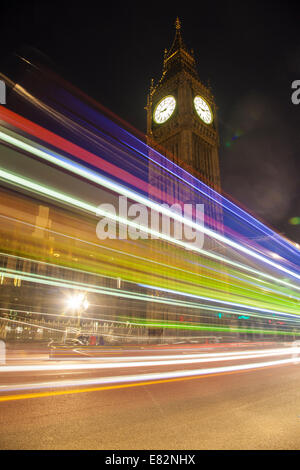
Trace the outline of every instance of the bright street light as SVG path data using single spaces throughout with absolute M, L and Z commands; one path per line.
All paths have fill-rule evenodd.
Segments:
M 68 309 L 72 310 L 77 312 L 78 318 L 78 325 L 80 328 L 80 317 L 82 312 L 88 309 L 89 305 L 89 303 L 86 297 L 86 293 L 78 293 L 70 296 L 67 300 L 67 305 Z

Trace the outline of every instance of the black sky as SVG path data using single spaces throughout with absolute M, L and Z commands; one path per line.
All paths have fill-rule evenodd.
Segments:
M 290 225 L 289 219 L 300 215 L 300 106 L 293 105 L 291 99 L 291 82 L 300 78 L 300 9 L 295 3 L 274 1 L 270 2 L 183 2 L 186 6 L 176 7 L 172 2 L 132 2 L 120 4 L 81 2 L 76 6 L 73 2 L 37 2 L 10 3 L 1 9 L 1 45 L 0 58 L 3 71 L 9 71 L 13 66 L 15 52 L 21 52 L 30 46 L 46 55 L 58 73 L 141 131 L 146 131 L 146 113 L 144 109 L 151 78 L 159 79 L 162 70 L 163 50 L 171 45 L 174 35 L 174 22 L 177 15 L 181 18 L 183 36 L 187 45 L 194 49 L 200 78 L 206 85 L 209 79 L 217 103 L 221 144 L 220 149 L 221 175 L 223 190 L 266 222 L 295 241 L 300 242 L 300 226 Z

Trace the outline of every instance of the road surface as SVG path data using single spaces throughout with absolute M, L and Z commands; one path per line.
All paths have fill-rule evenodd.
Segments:
M 139 351 L 101 350 L 98 358 L 49 361 L 46 355 L 36 353 L 36 361 L 27 355 L 11 358 L 5 367 L 16 367 L 27 366 L 29 370 L 3 372 L 2 365 L 0 376 L 0 449 L 103 449 L 107 450 L 158 449 L 182 450 L 188 449 L 300 449 L 300 365 L 295 361 L 280 363 L 293 356 L 288 354 L 265 357 L 236 359 L 241 352 L 254 354 L 254 349 L 261 353 L 272 350 L 260 348 L 246 350 L 235 349 L 236 358 L 231 359 L 232 349 L 176 350 Z M 183 372 L 208 369 L 218 371 L 207 375 L 183 376 Z M 160 361 L 176 361 L 176 355 L 187 363 L 164 364 Z M 228 370 L 245 364 L 252 365 L 252 369 Z M 270 361 L 279 362 L 262 368 L 258 365 Z M 223 360 L 222 353 L 229 354 L 229 359 Z M 203 362 L 188 363 L 189 356 L 196 361 Z M 32 365 L 38 366 L 40 370 L 30 370 Z M 99 369 L 94 369 L 95 364 L 102 364 Z M 49 370 L 42 370 L 45 365 L 50 366 Z M 160 379 L 154 375 L 162 374 Z M 225 371 L 217 372 L 225 367 Z

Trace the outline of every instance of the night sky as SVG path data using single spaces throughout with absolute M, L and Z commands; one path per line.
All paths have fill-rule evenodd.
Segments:
M 217 103 L 220 138 L 221 179 L 223 190 L 266 223 L 295 241 L 300 243 L 300 225 L 292 225 L 289 220 L 300 215 L 300 105 L 293 105 L 291 99 L 291 83 L 300 77 L 300 8 L 291 2 L 197 2 L 182 2 L 188 6 L 176 7 L 170 2 L 131 2 L 120 5 L 113 2 L 104 4 L 100 1 L 96 4 L 85 1 L 76 6 L 71 2 L 13 2 L 1 7 L 1 43 L 0 60 L 3 72 L 12 73 L 16 53 L 23 53 L 31 49 L 44 54 L 49 65 L 59 74 L 141 131 L 146 131 L 146 100 L 151 78 L 159 79 L 161 75 L 164 48 L 171 47 L 175 32 L 174 24 L 177 14 L 181 21 L 183 38 L 188 47 L 194 49 L 200 78 L 206 84 L 210 82 Z

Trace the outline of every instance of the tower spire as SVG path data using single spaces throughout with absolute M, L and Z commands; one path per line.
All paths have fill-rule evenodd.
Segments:
M 180 48 L 185 48 L 182 37 L 181 32 L 181 23 L 179 18 L 178 15 L 175 21 L 175 29 L 176 31 L 174 43 L 176 43 L 177 47 Z
M 177 15 L 175 22 L 175 36 L 172 44 L 170 48 L 164 55 L 164 62 L 163 69 L 164 73 L 168 72 L 172 72 L 176 70 L 184 68 L 188 70 L 195 76 L 197 75 L 194 56 L 188 49 L 185 44 L 182 37 L 181 26 L 181 21 Z

